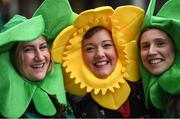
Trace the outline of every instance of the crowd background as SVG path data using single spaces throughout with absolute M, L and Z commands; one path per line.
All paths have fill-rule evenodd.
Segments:
M 43 1 L 44 0 L 0 0 L 0 28 L 5 23 L 16 14 L 19 14 L 24 16 L 28 18 L 30 18 L 34 12 Z M 111 6 L 114 8 L 118 7 L 116 6 L 132 4 L 139 6 L 144 9 L 146 10 L 149 2 L 149 0 L 69 0 L 69 1 L 74 12 L 79 13 L 85 10 L 101 6 Z M 161 7 L 162 5 L 166 0 L 161 0 L 157 1 L 158 5 L 157 4 L 157 9 Z

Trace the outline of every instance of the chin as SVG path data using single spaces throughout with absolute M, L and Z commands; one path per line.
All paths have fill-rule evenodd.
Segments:
M 153 75 L 157 75 L 156 76 L 161 74 L 165 71 L 153 71 L 151 72 Z

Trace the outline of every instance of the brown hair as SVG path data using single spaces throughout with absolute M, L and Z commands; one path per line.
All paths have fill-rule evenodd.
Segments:
M 87 39 L 94 35 L 95 33 L 103 29 L 105 29 L 110 33 L 111 37 L 112 35 L 111 31 L 106 28 L 102 26 L 96 26 L 92 28 L 87 31 L 84 36 L 83 39 Z

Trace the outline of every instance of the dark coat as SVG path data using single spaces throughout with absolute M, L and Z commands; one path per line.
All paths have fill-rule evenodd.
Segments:
M 89 94 L 86 95 L 82 97 L 69 94 L 68 92 L 67 95 L 67 96 L 71 106 L 74 112 L 75 116 L 75 117 L 80 118 L 121 118 L 125 117 L 122 113 L 117 110 L 112 110 L 104 108 L 96 103 Z M 128 99 L 130 106 L 129 107 L 130 115 L 126 118 L 141 118 L 156 117 L 160 117 L 160 112 L 154 109 L 146 109 L 144 102 L 144 97 L 143 93 L 142 84 L 140 80 L 139 82 L 130 84 L 131 90 L 131 91 L 130 95 Z

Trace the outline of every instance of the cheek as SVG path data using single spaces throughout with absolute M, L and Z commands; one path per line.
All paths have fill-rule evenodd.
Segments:
M 144 51 L 141 51 L 141 55 L 140 53 L 141 57 L 141 59 L 143 62 L 146 58 L 146 54 L 148 54 Z
M 111 54 L 113 55 L 111 57 L 113 61 L 113 64 L 117 65 L 116 64 L 117 60 L 118 56 L 117 56 L 116 52 Z
M 31 54 L 26 54 L 22 55 L 22 63 L 25 65 L 27 65 L 32 61 L 33 57 Z
M 90 66 L 91 65 L 93 61 L 93 57 L 92 53 L 84 53 L 83 55 L 83 59 L 85 63 L 89 68 Z
M 171 49 L 165 52 L 168 52 L 167 57 L 169 58 L 170 62 L 173 62 L 175 58 L 175 53 L 173 49 Z
M 141 59 L 142 63 L 146 68 L 147 66 L 148 62 L 147 64 L 148 61 L 147 56 L 147 52 L 143 52 L 145 51 L 141 52 Z
M 46 52 L 44 55 L 49 62 L 51 60 L 51 56 L 49 52 Z
M 112 48 L 108 50 L 107 51 L 108 55 L 114 59 L 117 60 L 118 57 L 115 47 Z

